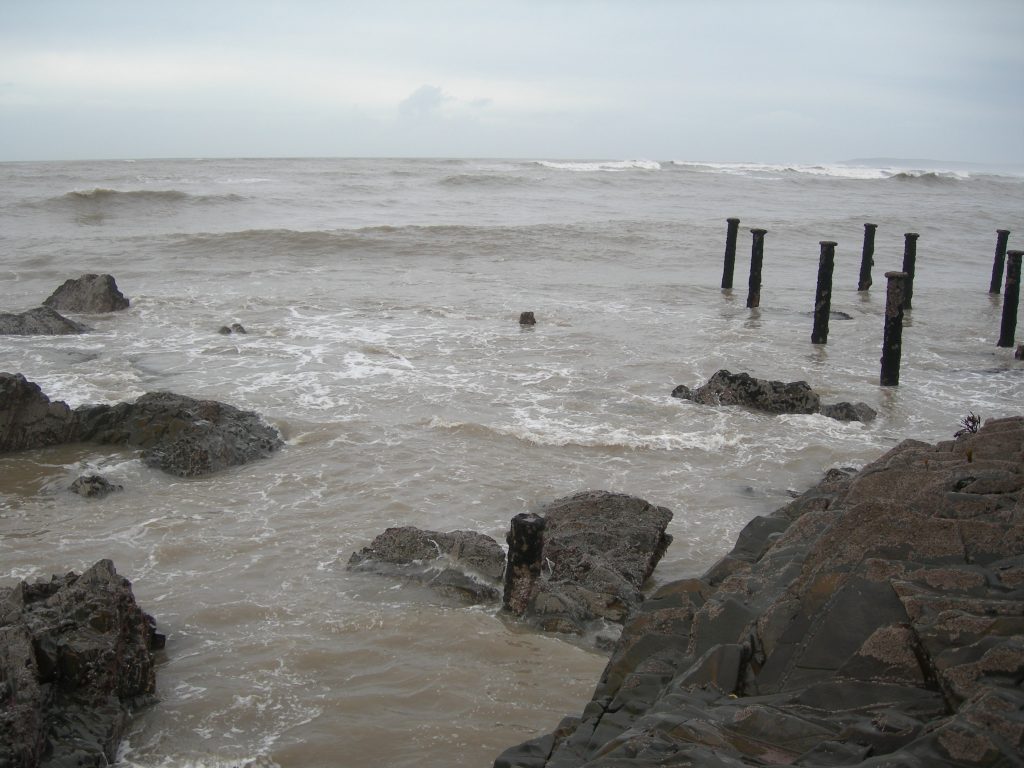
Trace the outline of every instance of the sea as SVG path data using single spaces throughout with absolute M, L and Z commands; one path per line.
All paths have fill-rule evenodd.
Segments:
M 1024 237 L 1024 172 L 890 161 L 787 165 L 622 159 L 606 161 L 427 159 L 179 159 L 0 164 L 0 311 L 19 312 L 37 306 L 64 281 L 88 273 L 110 273 L 132 304 L 122 313 L 73 317 L 93 327 L 84 336 L 0 337 L 0 370 L 21 373 L 70 406 L 127 401 L 161 389 L 256 411 L 283 434 L 286 446 L 272 457 L 204 478 L 180 479 L 146 467 L 133 450 L 79 444 L 0 456 L 0 587 L 81 569 L 109 557 L 168 639 L 158 661 L 157 703 L 136 713 L 116 764 L 121 768 L 362 767 L 483 768 L 509 746 L 550 731 L 566 715 L 581 713 L 607 659 L 587 641 L 526 630 L 491 606 L 466 606 L 400 579 L 346 571 L 348 557 L 390 526 L 479 531 L 502 542 L 511 517 L 586 488 L 630 493 L 673 510 L 672 544 L 649 585 L 699 575 L 725 553 L 748 520 L 778 508 L 834 467 L 862 467 L 905 439 L 950 440 L 966 416 L 1003 417 L 1022 413 L 1024 364 L 998 345 L 1003 296 L 988 293 L 998 229 L 1009 229 L 1011 250 Z M 769 379 L 807 381 L 827 402 L 864 401 L 879 413 L 872 423 L 844 423 L 819 415 L 769 415 L 738 407 L 710 407 L 671 397 L 675 385 L 697 386 L 721 368 Z M 901 269 L 906 232 L 918 232 L 913 308 L 905 316 L 899 386 L 879 386 L 887 271 Z M 828 344 L 810 343 L 821 240 L 837 242 Z M 746 308 L 752 227 L 766 229 L 760 308 Z M 99 472 L 124 489 L 98 501 L 69 492 L 73 479 Z M 734 288 L 720 288 L 728 217 L 740 218 Z M 865 223 L 877 224 L 872 287 L 857 292 Z M 535 312 L 536 326 L 520 326 L 523 311 Z M 235 322 L 248 333 L 218 333 Z

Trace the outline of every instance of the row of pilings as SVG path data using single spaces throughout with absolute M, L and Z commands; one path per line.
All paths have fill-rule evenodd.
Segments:
M 899 381 L 904 311 L 912 309 L 918 233 L 905 233 L 902 270 L 885 272 L 887 283 L 880 380 L 881 386 L 897 386 Z M 999 229 L 989 292 L 997 295 L 1003 287 L 1002 316 L 998 347 L 1013 347 L 1016 327 L 1023 250 L 1007 250 L 1010 230 Z M 821 241 L 813 317 L 812 344 L 827 344 L 836 242 Z M 751 257 L 746 308 L 760 307 L 763 257 L 766 229 L 753 228 Z M 740 220 L 733 217 L 727 219 L 726 244 L 721 288 L 730 291 L 733 286 L 737 242 Z M 866 222 L 857 291 L 867 291 L 871 288 L 876 224 Z

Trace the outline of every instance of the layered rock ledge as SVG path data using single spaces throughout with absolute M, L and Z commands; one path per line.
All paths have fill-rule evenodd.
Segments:
M 590 702 L 579 717 L 566 718 L 553 733 L 508 750 L 495 761 L 495 768 L 603 768 L 784 766 L 1019 766 L 1024 746 L 1024 417 L 988 421 L 979 431 L 936 445 L 907 440 L 859 472 L 830 471 L 819 485 L 771 515 L 756 518 L 742 531 L 733 550 L 701 577 L 666 584 L 642 604 L 636 617 L 628 622 Z
M 106 766 L 112 764 L 133 710 L 152 702 L 155 689 L 154 651 L 164 646 L 164 637 L 156 632 L 156 622 L 136 604 L 129 581 L 118 575 L 110 560 L 101 560 L 80 575 L 72 573 L 32 584 L 25 582 L 0 591 L 0 766 L 7 768 L 34 768 L 38 766 Z
M 283 442 L 277 430 L 263 422 L 258 414 L 215 401 L 195 399 L 171 393 L 147 393 L 132 403 L 81 406 L 73 410 L 61 401 L 50 401 L 37 385 L 20 374 L 0 373 L 0 452 L 34 449 L 69 443 L 88 442 L 141 448 L 143 461 L 148 465 L 182 477 L 201 476 L 268 456 L 282 446 Z

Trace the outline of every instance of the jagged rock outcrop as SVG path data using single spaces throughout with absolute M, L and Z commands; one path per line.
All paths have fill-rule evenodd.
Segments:
M 856 474 L 832 470 L 818 486 L 771 515 L 754 519 L 742 532 L 733 550 L 701 577 L 661 586 L 626 626 L 592 699 L 579 718 L 567 718 L 549 735 L 508 750 L 495 763 L 496 768 L 586 768 L 744 766 L 1017 766 L 1024 748 L 1024 417 L 988 421 L 979 431 L 936 445 L 907 440 Z
M 74 493 L 87 498 L 103 498 L 111 493 L 123 490 L 123 486 L 112 483 L 103 476 L 95 474 L 79 476 L 71 485 L 69 490 Z
M 0 313 L 0 335 L 62 335 L 81 334 L 90 330 L 87 326 L 62 316 L 56 311 L 48 307 L 38 307 L 18 314 L 6 313 Z
M 665 531 L 673 512 L 631 495 L 591 490 L 553 501 L 535 513 L 515 517 L 508 537 L 509 553 L 504 592 L 504 605 L 513 615 L 543 630 L 581 635 L 595 630 L 602 622 L 623 623 L 638 609 L 644 598 L 641 589 L 672 541 Z
M 755 378 L 745 373 L 733 373 L 721 368 L 702 386 L 692 389 L 684 385 L 679 385 L 671 392 L 672 396 L 706 405 L 740 405 L 773 414 L 810 414 L 819 413 L 839 420 L 868 422 L 875 418 L 876 412 L 865 403 L 852 404 L 845 402 L 829 405 L 822 404 L 820 397 L 806 381 L 788 382 Z
M 469 603 L 497 602 L 500 598 L 500 587 L 505 565 L 505 553 L 495 540 L 483 534 L 467 531 L 438 532 L 409 527 L 394 527 L 387 530 L 375 538 L 371 544 L 351 556 L 347 566 L 351 570 L 369 572 L 398 577 L 427 585 L 444 595 Z
M 108 274 L 85 274 L 79 278 L 67 280 L 59 287 L 43 302 L 44 306 L 57 310 L 78 313 L 104 313 L 118 311 L 128 308 L 130 302 L 117 287 L 114 277 Z
M 86 405 L 72 410 L 61 401 L 51 402 L 38 386 L 20 374 L 0 373 L 0 452 L 22 450 L 76 442 L 92 442 L 141 448 L 144 463 L 175 475 L 185 477 L 204 475 L 268 456 L 284 444 L 277 430 L 263 422 L 257 414 L 215 401 L 195 399 L 170 393 L 147 393 L 134 402 L 114 405 Z
M 110 560 L 101 560 L 80 575 L 72 573 L 33 584 L 22 582 L 12 588 L 0 589 L 0 766 L 7 768 L 34 768 L 39 765 L 100 767 L 112 764 L 133 710 L 152 701 L 155 688 L 154 652 L 163 646 L 164 638 L 156 632 L 156 622 L 137 606 L 128 581 L 117 574 Z

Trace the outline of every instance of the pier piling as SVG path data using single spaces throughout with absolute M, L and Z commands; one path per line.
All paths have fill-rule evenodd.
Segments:
M 865 223 L 862 255 L 859 274 L 858 291 L 868 291 L 872 284 L 871 270 L 874 264 L 873 257 L 875 236 L 877 225 L 872 223 Z
M 905 245 L 902 270 L 906 275 L 903 303 L 903 310 L 912 310 L 913 287 L 916 265 L 916 245 L 919 235 L 919 233 L 905 233 Z
M 1014 343 L 1015 331 L 1018 309 L 1022 259 L 1024 251 L 1014 250 L 1006 252 L 1006 275 L 1003 301 L 1000 336 L 996 346 L 1003 347 L 1012 347 Z
M 735 262 L 738 229 L 740 221 L 738 218 L 727 218 L 727 232 L 724 261 L 723 275 L 721 285 L 722 290 L 731 289 L 733 286 L 733 278 Z
M 1003 281 L 1004 265 L 1010 231 L 1008 230 L 999 229 L 997 232 L 997 241 L 990 284 L 989 293 L 995 294 L 999 294 Z
M 767 230 L 758 228 L 750 229 L 752 236 L 752 251 L 746 308 L 757 308 L 760 304 L 760 296 L 762 269 L 764 237 Z
M 908 275 L 904 272 L 885 272 L 887 280 L 886 304 L 881 363 L 880 386 L 897 386 L 899 382 L 902 342 L 902 331 L 905 291 Z
M 543 534 L 546 523 L 544 518 L 533 513 L 520 513 L 513 517 L 506 539 L 508 546 L 507 562 L 504 577 L 503 607 L 516 615 L 522 615 L 526 608 L 531 586 L 541 573 L 541 553 L 543 549 Z
M 829 330 L 830 307 L 836 242 L 832 241 L 821 241 L 814 312 L 814 321 L 811 340 L 812 344 L 826 344 Z

